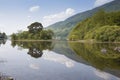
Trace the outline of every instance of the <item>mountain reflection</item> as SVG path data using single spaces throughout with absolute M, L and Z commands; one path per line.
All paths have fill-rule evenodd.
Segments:
M 43 42 L 45 41 L 39 42 L 28 42 L 16 41 L 12 41 L 11 45 L 14 47 L 16 46 L 20 47 L 24 49 L 28 49 L 27 55 L 28 54 L 32 56 L 30 57 L 38 58 L 42 56 L 43 54 L 43 50 L 49 49 L 48 50 L 54 49 L 53 48 L 52 42 Z
M 64 64 L 68 67 L 70 68 L 76 65 L 72 62 L 67 59 L 71 59 L 75 61 L 76 62 L 81 63 L 87 65 L 89 65 L 95 68 L 100 71 L 106 72 L 114 75 L 118 77 L 120 77 L 120 44 L 118 43 L 86 43 L 72 42 L 66 43 L 68 42 L 21 42 L 17 41 L 19 42 L 13 42 L 10 44 L 14 47 L 17 46 L 28 50 L 27 54 L 28 54 L 35 58 L 40 58 L 42 56 L 43 59 L 51 61 L 55 61 L 59 63 Z M 44 56 L 43 54 L 43 50 L 47 50 L 45 49 L 52 50 L 50 51 L 54 53 L 49 54 L 47 54 L 51 52 L 44 52 Z M 34 65 L 33 64 L 29 66 L 36 69 L 38 69 L 39 68 Z M 99 72 L 94 72 L 96 73 L 96 75 L 101 73 Z
M 120 77 L 120 54 L 119 49 L 115 49 L 120 47 L 120 44 L 112 43 L 92 43 L 94 44 L 88 43 L 84 43 L 70 42 L 69 44 L 71 48 L 79 57 L 80 58 L 84 59 L 88 64 L 100 70 L 108 72 L 117 76 Z
M 116 50 L 113 49 L 117 47 L 120 46 L 120 44 L 104 43 L 106 44 L 102 43 L 97 44 L 93 43 L 95 44 L 83 43 L 69 43 L 72 50 L 78 55 L 88 62 L 95 67 L 99 68 L 100 69 L 105 69 L 107 67 L 111 68 L 120 69 L 120 52 Z M 102 50 L 105 49 L 106 51 L 106 53 L 104 53 L 100 50 Z

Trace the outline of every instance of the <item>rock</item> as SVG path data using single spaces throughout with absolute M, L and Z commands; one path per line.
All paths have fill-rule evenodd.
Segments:
M 101 50 L 102 53 L 106 53 L 108 51 L 104 48 L 102 49 Z
M 120 52 L 120 47 L 115 47 L 114 50 Z

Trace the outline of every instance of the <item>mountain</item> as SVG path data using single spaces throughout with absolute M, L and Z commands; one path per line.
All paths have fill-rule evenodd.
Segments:
M 87 18 L 87 19 L 80 22 L 75 26 L 69 34 L 68 38 L 70 39 L 68 40 L 90 40 L 106 42 L 119 42 L 120 40 L 120 11 L 112 12 L 110 12 L 108 13 L 102 10 L 99 11 L 92 16 L 93 17 Z
M 106 11 L 107 12 L 119 11 L 120 9 L 120 0 L 115 0 L 111 2 L 110 2 L 99 7 L 93 8 L 95 9 L 90 10 L 80 13 L 77 14 L 69 18 L 64 21 L 61 21 L 51 25 L 46 28 L 49 29 L 50 29 L 54 31 L 55 35 L 56 38 L 59 39 L 67 39 L 67 37 L 70 32 L 75 25 L 77 25 L 77 23 L 79 23 L 81 21 L 85 20 L 85 19 L 90 17 L 99 10 L 101 10 L 101 9 Z

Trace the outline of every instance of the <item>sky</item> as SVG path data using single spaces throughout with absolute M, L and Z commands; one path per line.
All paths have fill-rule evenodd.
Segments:
M 65 20 L 66 19 L 71 16 L 75 15 L 75 14 L 89 10 L 102 5 L 111 1 L 114 1 L 112 0 L 0 0 L 0 32 L 4 32 L 8 35 L 10 35 L 10 34 L 25 30 L 27 30 L 27 26 L 34 22 L 38 22 L 42 23 L 44 27 L 46 27 L 56 22 Z

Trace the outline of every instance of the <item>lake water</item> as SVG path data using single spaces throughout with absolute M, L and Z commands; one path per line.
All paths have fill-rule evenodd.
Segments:
M 6 41 L 0 41 L 0 74 L 3 75 L 11 76 L 16 80 L 120 80 L 120 44 L 110 43 L 87 43 L 69 42 L 55 42 L 57 41 L 49 42 L 13 42 L 9 41 L 5 42 Z

